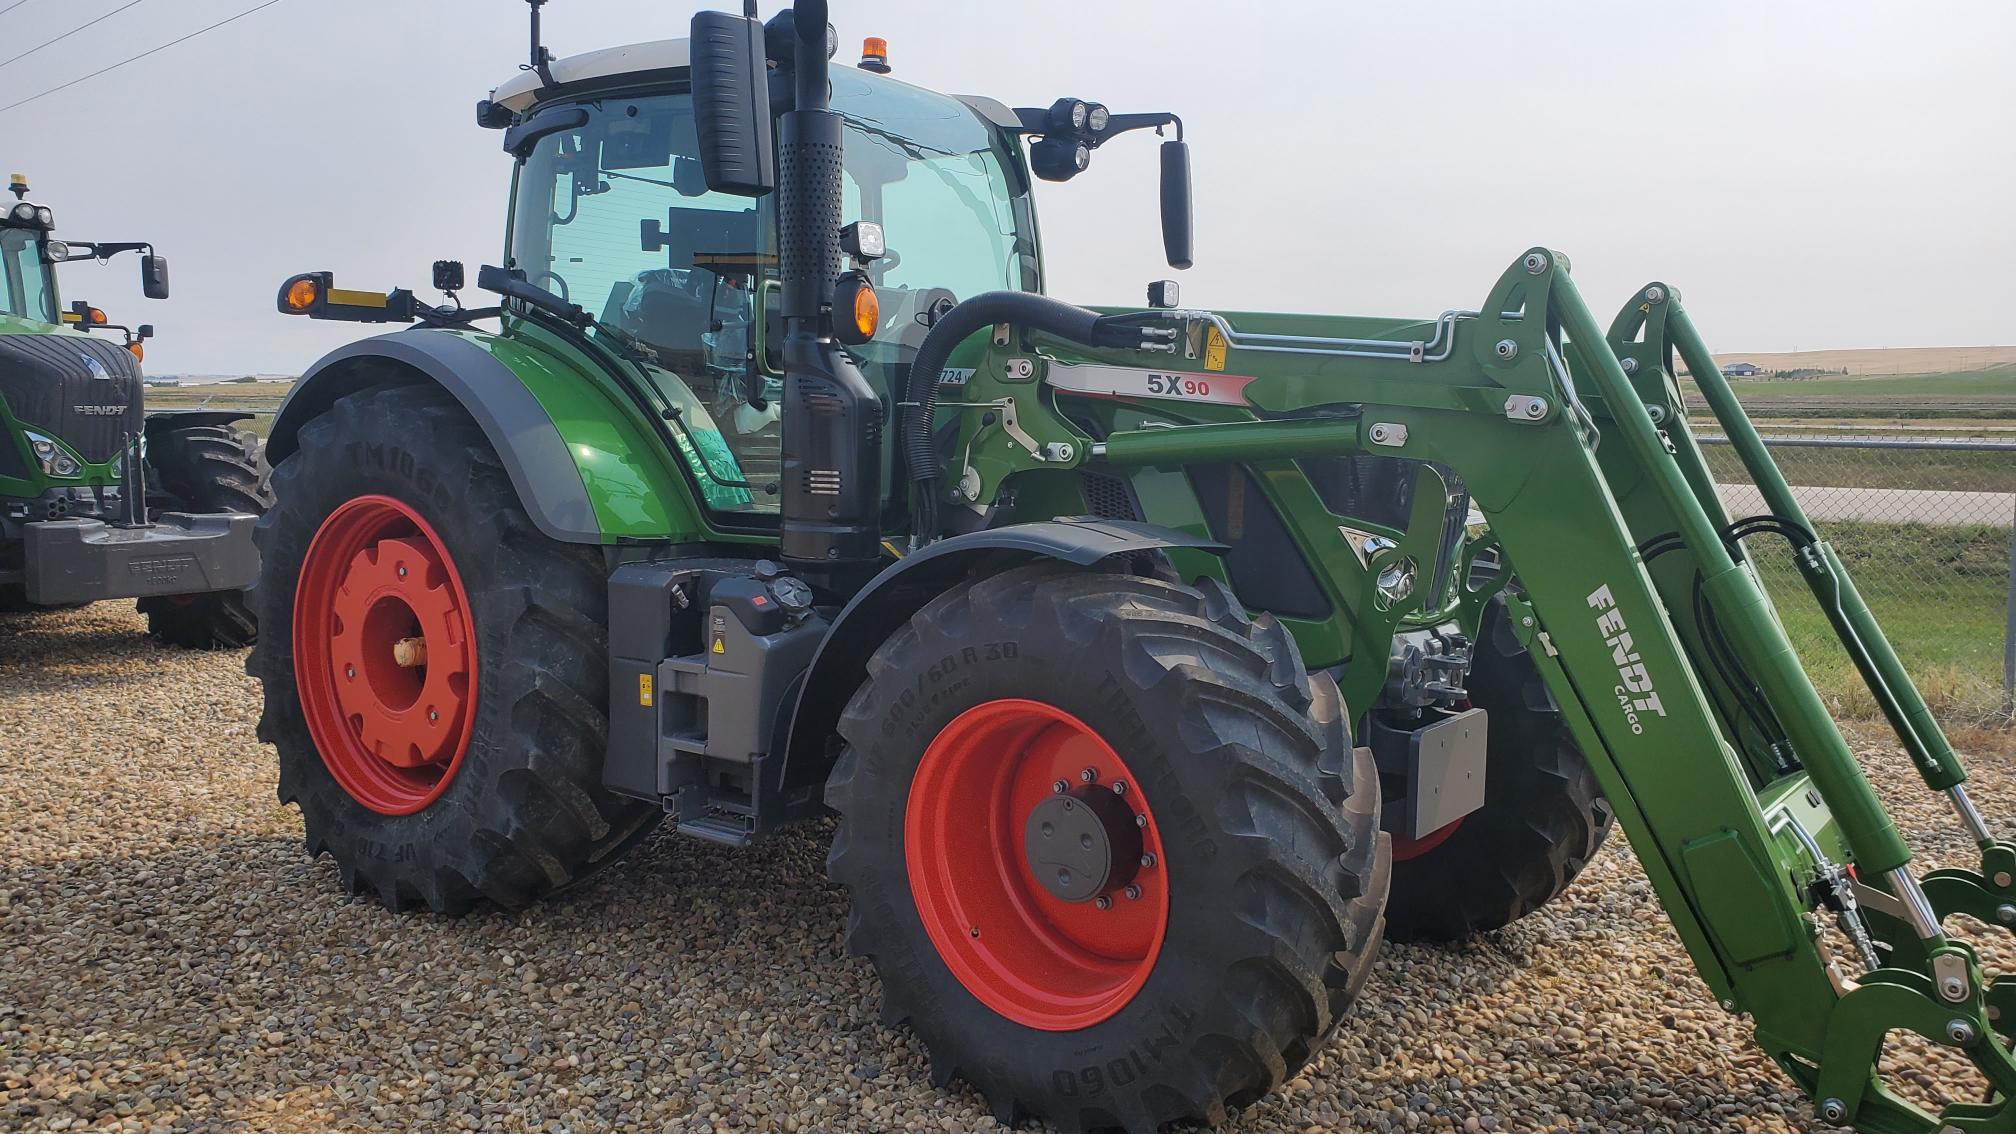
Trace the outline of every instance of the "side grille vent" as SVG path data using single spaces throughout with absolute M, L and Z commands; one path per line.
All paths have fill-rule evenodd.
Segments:
M 1138 521 L 1144 519 L 1130 483 L 1124 479 L 1092 471 L 1080 470 L 1082 490 L 1090 514 L 1103 519 Z

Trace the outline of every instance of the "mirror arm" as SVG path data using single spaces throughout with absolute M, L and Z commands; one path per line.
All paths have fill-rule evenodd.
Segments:
M 1119 134 L 1145 128 L 1155 128 L 1159 132 L 1163 126 L 1175 127 L 1175 140 L 1183 141 L 1183 126 L 1179 116 L 1166 112 L 1133 114 L 1112 114 L 1109 118 L 1107 128 L 1096 136 L 1103 141 Z
M 154 249 L 150 242 L 97 242 L 68 240 L 63 242 L 69 246 L 73 254 L 69 259 L 74 260 L 93 258 L 105 261 L 120 253 L 130 251 L 138 251 L 145 255 L 154 255 Z M 79 251 L 83 255 L 76 255 Z

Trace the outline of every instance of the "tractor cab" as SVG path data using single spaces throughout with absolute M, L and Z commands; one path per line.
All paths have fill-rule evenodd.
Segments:
M 51 209 L 28 201 L 26 179 L 17 173 L 9 183 L 16 199 L 12 202 L 0 202 L 0 319 L 8 320 L 10 329 L 15 321 L 49 324 L 58 323 L 58 300 L 55 282 L 45 250 L 54 221 Z
M 552 62 L 553 85 L 525 70 L 495 91 L 485 113 L 520 120 L 505 136 L 517 159 L 507 269 L 597 316 L 597 323 L 640 344 L 663 395 L 682 404 L 685 421 L 713 460 L 711 474 L 699 469 L 710 502 L 729 511 L 775 513 L 779 497 L 759 489 L 778 478 L 783 358 L 776 194 L 748 197 L 708 188 L 690 86 L 688 41 L 676 38 Z M 932 318 L 963 298 L 994 290 L 1040 291 L 1041 279 L 1027 171 L 999 122 L 1013 118 L 996 103 L 947 97 L 870 70 L 833 70 L 832 101 L 843 122 L 842 216 L 880 228 L 882 249 L 857 261 L 878 306 L 848 348 L 868 381 L 885 401 L 899 397 Z M 731 480 L 760 486 L 755 492 L 728 486 Z

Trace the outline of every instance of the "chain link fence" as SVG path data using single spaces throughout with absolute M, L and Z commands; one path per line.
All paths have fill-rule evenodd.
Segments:
M 2016 430 L 1863 432 L 1834 427 L 1814 431 L 1767 421 L 1766 443 L 1819 534 L 1835 546 L 1871 609 L 1936 714 L 1950 726 L 2010 724 L 2016 669 Z M 1761 538 L 1752 540 L 1753 559 L 1805 664 L 1838 716 L 1877 719 L 1879 711 L 1787 555 Z M 1765 511 L 1761 497 L 1724 437 L 1699 438 L 1728 512 L 1736 519 Z

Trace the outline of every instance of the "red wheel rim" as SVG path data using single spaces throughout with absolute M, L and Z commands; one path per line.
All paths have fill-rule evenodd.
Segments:
M 1082 721 L 1052 706 L 1028 700 L 1002 698 L 968 709 L 946 726 L 927 748 L 912 781 L 905 816 L 905 855 L 910 888 L 923 924 L 944 962 L 966 989 L 998 1014 L 1032 1028 L 1065 1032 L 1094 1025 L 1120 1011 L 1149 978 L 1165 938 L 1170 894 L 1157 826 L 1138 782 L 1111 746 Z M 1040 884 L 1026 854 L 1025 835 L 1037 807 L 1057 795 L 1060 784 L 1074 800 L 1102 790 L 1124 805 L 1120 818 L 1132 816 L 1140 847 L 1138 863 L 1115 862 L 1112 886 L 1094 900 L 1066 901 Z M 1115 813 L 1107 800 L 1091 798 L 1101 809 Z
M 1394 862 L 1402 862 L 1425 855 L 1437 848 L 1457 831 L 1463 823 L 1463 818 L 1459 818 L 1418 839 L 1395 836 L 1392 841 L 1392 858 Z
M 328 516 L 311 541 L 301 569 L 294 605 L 293 652 L 299 694 L 309 732 L 333 778 L 360 805 L 386 815 L 406 815 L 424 809 L 446 789 L 466 752 L 472 730 L 477 681 L 473 623 L 468 598 L 451 557 L 435 530 L 407 504 L 386 495 L 351 498 Z

